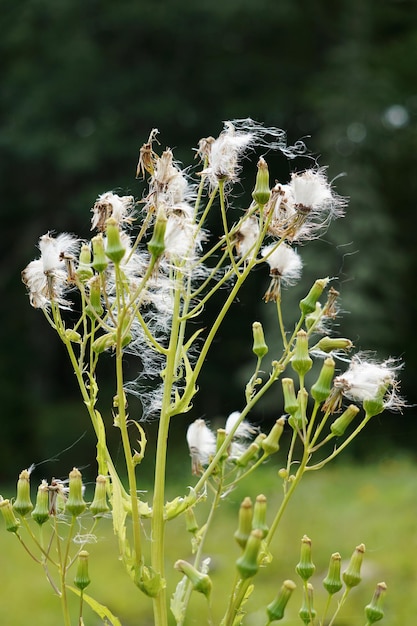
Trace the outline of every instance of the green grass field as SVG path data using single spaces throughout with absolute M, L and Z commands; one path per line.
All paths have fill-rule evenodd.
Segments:
M 376 583 L 385 581 L 388 587 L 383 624 L 387 626 L 415 626 L 417 617 L 417 465 L 404 459 L 388 459 L 376 465 L 342 464 L 305 477 L 287 511 L 272 547 L 274 558 L 271 564 L 257 575 L 255 591 L 247 605 L 248 614 L 244 621 L 245 626 L 264 626 L 266 621 L 263 606 L 272 600 L 283 580 L 290 577 L 298 584 L 282 625 L 303 624 L 297 615 L 301 597 L 301 585 L 293 569 L 299 559 L 300 538 L 306 533 L 313 541 L 313 557 L 316 567 L 313 583 L 316 591 L 315 607 L 319 610 L 326 598 L 321 586 L 331 553 L 338 551 L 347 561 L 357 544 L 366 543 L 362 585 L 352 591 L 351 597 L 334 626 L 365 626 L 363 606 L 370 601 Z M 57 626 L 62 624 L 59 601 L 53 594 L 40 567 L 28 557 L 14 536 L 6 532 L 0 521 L 0 579 L 1 623 L 5 626 Z M 125 626 L 152 626 L 150 602 L 131 583 L 118 558 L 117 545 L 112 533 L 110 520 L 104 520 L 98 529 L 96 543 L 89 545 L 91 584 L 87 592 L 110 608 Z M 212 558 L 211 573 L 213 584 L 213 608 L 214 624 L 219 623 L 235 571 L 234 563 L 240 552 L 233 538 L 240 501 L 246 495 L 266 494 L 271 511 L 279 498 L 281 489 L 275 467 L 270 464 L 250 482 L 233 492 L 221 506 L 205 553 Z M 168 573 L 177 558 L 191 559 L 189 538 L 181 518 L 168 524 L 167 547 L 167 567 Z M 186 626 L 207 624 L 207 609 L 204 597 L 196 595 L 192 601 L 192 610 Z M 85 626 L 94 626 L 103 622 L 88 611 L 85 615 Z M 172 570 L 170 592 L 180 579 L 180 574 Z M 189 480 L 188 476 L 178 481 L 181 491 Z M 203 511 L 197 512 L 198 522 L 204 522 Z M 74 601 L 74 626 L 77 621 Z

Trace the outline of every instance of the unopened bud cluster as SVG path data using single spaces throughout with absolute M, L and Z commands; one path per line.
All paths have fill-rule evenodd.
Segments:
M 7 499 L 0 499 L 0 509 L 6 524 L 6 529 L 11 532 L 17 532 L 20 525 L 19 518 L 25 518 L 29 516 L 40 526 L 44 524 L 52 517 L 59 515 L 66 515 L 76 518 L 88 510 L 96 517 L 101 517 L 110 511 L 107 501 L 108 478 L 99 475 L 96 482 L 94 498 L 89 506 L 84 499 L 84 487 L 81 473 L 76 467 L 69 473 L 68 488 L 64 482 L 53 479 L 49 485 L 46 480 L 42 480 L 37 490 L 35 507 L 32 502 L 30 491 L 30 474 L 29 470 L 23 470 L 18 478 L 16 497 L 12 502 Z

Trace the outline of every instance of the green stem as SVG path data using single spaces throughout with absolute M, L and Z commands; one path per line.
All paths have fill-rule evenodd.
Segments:
M 345 448 L 349 445 L 351 441 L 355 438 L 368 422 L 371 419 L 372 415 L 365 414 L 365 417 L 360 424 L 342 444 L 334 450 L 335 451 L 322 461 L 314 465 L 306 467 L 306 471 L 317 470 L 323 467 L 337 456 Z M 328 437 L 331 438 L 331 436 Z
M 117 328 L 116 355 L 116 375 L 118 406 L 118 416 L 117 423 L 120 429 L 125 460 L 128 475 L 129 491 L 131 506 L 135 563 L 135 567 L 138 569 L 142 562 L 142 555 L 140 529 L 140 520 L 135 468 L 133 461 L 132 454 L 127 427 L 127 420 L 126 405 L 124 387 L 123 364 L 122 335 L 123 315 Z M 119 273 L 116 268 L 116 283 L 120 289 L 121 278 Z
M 224 198 L 224 180 L 219 180 L 219 193 L 221 213 L 226 244 L 227 249 L 230 260 L 231 263 L 237 276 L 239 275 L 239 273 L 234 257 L 232 245 L 230 239 L 230 235 L 229 228 L 227 223 L 226 210 Z
M 235 584 L 235 592 L 233 596 L 229 605 L 225 620 L 222 624 L 222 626 L 233 626 L 234 621 L 237 613 L 246 595 L 248 589 L 252 581 L 252 577 L 244 580 L 240 578 L 237 584 L 237 590 Z
M 154 483 L 152 526 L 151 560 L 154 571 L 159 574 L 162 580 L 164 579 L 164 552 L 165 526 L 164 513 L 166 466 L 167 444 L 171 414 L 171 396 L 176 374 L 177 340 L 178 342 L 181 292 L 179 285 L 180 276 L 177 275 L 174 296 L 174 301 L 171 332 L 164 378 L 164 387 L 157 439 L 156 459 Z M 166 626 L 168 618 L 167 614 L 166 591 L 164 586 L 153 600 L 154 614 L 154 626 Z
M 96 399 L 92 389 L 94 381 L 94 371 L 96 360 L 90 367 L 92 368 L 89 373 L 90 378 L 88 390 L 84 377 L 84 372 L 80 367 L 71 343 L 65 335 L 65 331 L 58 307 L 53 307 L 55 328 L 64 344 L 67 350 L 79 387 L 85 406 L 86 405 L 97 439 L 97 451 L 98 473 L 105 475 L 110 474 L 113 482 L 117 481 L 119 490 L 124 497 L 128 497 L 121 483 L 109 452 L 106 441 L 106 435 L 101 416 L 94 408 Z
M 259 391 L 252 398 L 242 411 L 239 419 L 226 437 L 223 443 L 219 448 L 209 465 L 203 473 L 194 488 L 195 492 L 198 493 L 204 486 L 208 479 L 218 466 L 219 461 L 223 456 L 230 444 L 238 427 L 253 407 L 260 399 L 278 378 L 282 370 L 279 364 L 275 363 L 273 372 L 271 374 L 269 379 Z
M 202 555 L 207 536 L 214 518 L 214 514 L 220 502 L 223 488 L 223 480 L 221 480 L 218 485 L 217 489 L 210 508 L 209 514 L 205 523 L 203 535 L 200 540 L 194 561 L 194 566 L 197 570 L 200 568 Z M 182 620 L 176 626 L 183 626 L 186 617 L 187 609 L 192 592 L 192 587 L 191 582 L 187 579 L 187 588 L 184 597 L 184 611 Z
M 17 538 L 25 550 L 32 559 L 36 562 L 40 564 L 42 563 L 31 551 L 27 545 L 25 543 L 17 531 L 15 534 Z
M 278 511 L 269 529 L 267 537 L 265 539 L 265 544 L 267 548 L 271 542 L 287 506 L 295 490 L 303 477 L 309 457 L 308 449 L 305 445 L 303 456 L 295 476 L 288 490 L 285 494 Z
M 82 622 L 83 606 L 83 589 L 81 589 L 80 591 L 80 595 L 79 614 L 79 618 L 78 622 L 79 626 L 84 622 Z
M 325 619 L 329 610 L 332 598 L 332 594 L 328 594 L 327 599 L 327 601 L 324 609 L 322 618 L 320 622 L 320 626 L 324 626 L 325 622 L 326 624 Z
M 283 320 L 281 304 L 281 297 L 280 294 L 276 301 L 278 319 L 280 331 L 283 343 L 284 349 L 287 349 L 288 345 L 287 339 L 286 337 L 286 333 Z
M 350 589 L 349 587 L 345 589 L 343 594 L 333 615 L 330 622 L 329 621 L 328 626 L 333 626 L 334 622 L 340 611 L 340 610 L 345 602 L 351 588 Z
M 310 441 L 310 450 L 313 452 L 315 448 L 314 447 L 316 443 L 318 438 L 322 431 L 330 415 L 330 411 L 326 411 L 316 429 L 313 436 Z M 314 418 L 318 410 L 320 405 L 316 402 L 313 410 Z M 310 430 L 311 433 L 311 429 Z
M 221 324 L 243 283 L 249 274 L 253 266 L 249 263 L 242 273 L 238 275 L 235 285 L 230 292 L 209 332 L 205 341 L 202 347 L 194 369 L 192 379 L 190 382 L 189 388 L 190 392 L 194 388 L 200 371 L 205 361 L 208 351 Z M 187 389 L 184 394 L 184 399 L 187 403 L 191 398 L 187 396 Z
M 60 595 L 61 605 L 63 613 L 64 622 L 65 626 L 71 626 L 71 622 L 70 618 L 66 588 L 66 563 L 62 559 L 61 542 L 57 526 L 57 520 L 54 516 L 54 524 L 57 547 L 58 560 L 59 564 L 60 590 Z
M 246 471 L 240 475 L 229 485 L 228 486 L 229 488 L 233 488 L 240 482 L 244 479 L 245 479 L 256 470 L 259 466 L 263 464 L 268 457 L 269 455 L 265 453 L 263 453 L 261 457 Z
M 74 530 L 76 519 L 74 516 L 72 516 L 68 534 L 66 541 L 66 547 L 64 557 L 62 562 L 61 563 L 61 568 L 64 568 L 65 576 L 69 566 L 69 554 Z

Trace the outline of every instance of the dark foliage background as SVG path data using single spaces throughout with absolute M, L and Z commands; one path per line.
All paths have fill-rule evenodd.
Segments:
M 110 188 L 141 195 L 134 174 L 139 148 L 153 126 L 160 128 L 162 145 L 173 147 L 177 158 L 189 165 L 199 137 L 218 134 L 225 119 L 248 117 L 286 129 L 291 143 L 303 136 L 321 164 L 329 164 L 329 177 L 347 173 L 336 182 L 339 193 L 351 197 L 348 218 L 334 225 L 322 241 L 302 248 L 305 267 L 303 290 L 320 275 L 337 274 L 345 314 L 339 332 L 351 336 L 358 348 L 377 350 L 383 358 L 393 354 L 404 357 L 403 389 L 411 405 L 417 401 L 414 377 L 417 367 L 415 275 L 417 263 L 415 228 L 417 185 L 417 3 L 412 0 L 298 0 L 199 0 L 151 0 L 1 0 L 2 30 L 0 49 L 3 71 L 0 97 L 1 209 L 2 220 L 0 384 L 2 404 L 2 436 L 0 440 L 0 479 L 9 479 L 25 466 L 57 454 L 86 431 L 87 435 L 68 452 L 60 455 L 64 466 L 94 464 L 88 425 L 64 351 L 40 313 L 31 309 L 20 281 L 20 271 L 36 254 L 35 243 L 47 229 L 89 235 L 89 210 L 98 194 Z M 191 419 L 203 415 L 211 420 L 239 407 L 244 376 L 250 357 L 250 324 L 256 317 L 269 327 L 269 310 L 260 300 L 266 277 L 260 273 L 252 288 L 235 306 L 236 316 L 226 322 L 216 345 Z M 414 453 L 417 430 L 412 407 L 402 416 L 385 415 L 374 421 L 355 454 L 390 455 L 392 447 Z M 279 397 L 262 408 L 260 418 L 265 422 L 280 413 Z M 285 178 L 294 164 L 276 163 L 274 174 Z M 181 420 L 175 445 L 182 445 L 185 422 Z M 111 374 L 111 360 L 104 368 L 103 377 Z M 246 339 L 235 338 L 236 323 Z M 151 439 L 154 425 L 147 428 Z

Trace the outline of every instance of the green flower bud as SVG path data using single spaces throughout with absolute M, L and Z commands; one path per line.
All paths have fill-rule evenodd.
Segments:
M 93 237 L 91 241 L 93 249 L 93 257 L 92 266 L 98 273 L 102 273 L 108 266 L 108 262 L 106 256 L 103 237 L 101 233 L 94 237 Z
M 83 590 L 89 585 L 91 581 L 89 576 L 88 569 L 88 562 L 89 554 L 86 550 L 81 550 L 78 556 L 77 568 L 76 575 L 74 579 L 74 584 L 78 589 Z
M 190 487 L 190 492 L 187 496 L 183 497 L 177 496 L 171 501 L 166 502 L 164 509 L 164 514 L 165 520 L 169 520 L 174 518 L 181 514 L 196 503 L 197 500 L 195 491 Z M 152 512 L 148 505 L 144 505 L 144 503 L 139 503 L 142 504 L 143 512 L 141 512 L 142 517 L 146 516 L 150 518 Z
M 353 343 L 349 339 L 345 338 L 332 338 L 327 336 L 320 339 L 319 341 L 312 349 L 321 351 L 327 353 L 337 350 L 343 350 L 348 351 L 353 348 Z
M 154 260 L 158 259 L 165 251 L 165 235 L 167 222 L 167 218 L 165 212 L 162 208 L 159 208 L 157 214 L 153 232 L 151 240 L 148 243 L 148 250 L 152 256 Z
M 335 594 L 341 589 L 343 585 L 341 581 L 341 556 L 338 552 L 331 555 L 329 566 L 328 573 L 326 577 L 323 581 L 323 585 L 327 592 L 331 595 Z
M 381 581 L 377 586 L 370 604 L 365 607 L 365 615 L 367 619 L 367 624 L 372 624 L 376 622 L 381 620 L 384 616 L 384 611 L 382 610 L 382 606 L 386 593 L 387 587 L 385 583 Z
M 301 430 L 307 422 L 306 415 L 306 410 L 308 398 L 308 392 L 304 389 L 300 389 L 297 395 L 298 410 L 288 419 L 288 422 L 293 429 L 297 428 Z
M 299 612 L 299 616 L 306 626 L 309 626 L 314 623 L 314 620 L 318 612 L 313 608 L 313 592 L 314 590 L 312 585 L 308 582 L 307 587 L 305 592 L 302 606 Z
M 86 309 L 87 314 L 93 319 L 97 317 L 101 317 L 103 313 L 103 307 L 101 301 L 101 278 L 97 275 L 90 280 L 89 285 L 89 303 Z
M 258 557 L 263 536 L 263 531 L 259 529 L 253 529 L 249 537 L 244 552 L 240 558 L 235 562 L 241 578 L 245 579 L 253 577 L 257 572 L 259 568 L 258 561 Z
M 258 162 L 257 167 L 258 169 L 257 173 L 255 187 L 252 196 L 255 202 L 262 207 L 267 203 L 270 197 L 271 193 L 269 186 L 269 173 L 268 166 L 266 162 L 262 156 Z
M 185 516 L 186 530 L 191 533 L 194 534 L 199 530 L 199 526 L 197 522 L 193 507 L 189 507 L 185 512 Z
M 286 480 L 288 480 L 289 476 L 289 472 L 288 472 L 287 468 L 280 468 L 278 471 L 278 475 L 281 479 Z
M 9 499 L 0 499 L 0 511 L 3 516 L 6 526 L 6 530 L 9 532 L 16 533 L 18 529 L 20 524 L 19 520 L 15 517 L 13 509 Z
M 311 368 L 313 362 L 309 355 L 308 346 L 308 337 L 306 331 L 300 330 L 297 334 L 296 343 L 295 347 L 294 354 L 291 360 L 291 366 L 300 376 L 304 376 Z
M 315 566 L 312 561 L 311 552 L 311 541 L 305 534 L 302 539 L 301 548 L 300 562 L 297 564 L 296 569 L 297 574 L 303 579 L 301 580 L 307 581 L 313 574 L 315 570 Z
M 267 437 L 267 435 L 266 434 L 261 432 L 261 433 L 258 434 L 254 441 L 254 443 L 258 445 L 261 449 L 264 441 Z
M 349 405 L 345 411 L 330 425 L 330 430 L 334 435 L 339 437 L 343 435 L 347 428 L 359 412 L 361 410 L 355 405 Z
M 126 249 L 121 240 L 120 232 L 118 223 L 115 219 L 111 217 L 106 220 L 106 239 L 107 237 L 105 253 L 107 257 L 117 265 L 123 258 L 125 254 Z
M 73 329 L 69 328 L 64 330 L 66 331 L 64 332 L 66 339 L 73 343 L 81 343 L 81 334 L 76 331 Z
M 77 468 L 73 468 L 69 475 L 69 492 L 67 501 L 65 507 L 65 513 L 69 513 L 74 517 L 78 517 L 85 510 L 86 506 L 82 493 L 83 489 L 82 482 L 82 478 L 81 474 Z
M 264 539 L 268 533 L 269 529 L 268 525 L 266 523 L 267 499 L 265 495 L 261 494 L 257 496 L 255 503 L 252 522 L 252 529 L 257 529 L 261 530 L 263 534 Z
M 194 566 L 187 562 L 183 560 L 178 560 L 174 565 L 175 569 L 183 573 L 190 581 L 192 585 L 193 590 L 197 591 L 209 598 L 212 588 L 212 583 L 210 577 L 206 574 L 199 572 Z
M 49 518 L 49 491 L 47 482 L 43 479 L 38 489 L 36 503 L 31 515 L 35 522 L 40 525 L 44 524 Z
M 107 333 L 101 336 L 94 340 L 92 347 L 93 351 L 99 354 L 112 347 L 116 346 L 116 336 L 114 332 L 110 332 L 112 333 Z
M 135 568 L 134 583 L 148 596 L 153 598 L 157 596 L 166 585 L 165 581 L 158 572 L 157 572 L 151 567 L 145 565 L 141 565 Z
M 322 403 L 329 395 L 331 390 L 335 367 L 335 363 L 333 359 L 329 357 L 325 359 L 319 376 L 315 384 L 312 386 L 310 391 L 312 396 L 316 402 Z
M 121 339 L 122 339 L 121 343 L 122 347 L 125 347 L 132 341 L 133 337 L 131 332 L 130 331 L 131 326 L 130 324 L 130 320 L 128 317 L 124 317 L 122 327 L 122 335 Z
M 282 384 L 284 399 L 284 409 L 287 414 L 294 415 L 298 411 L 299 407 L 297 399 L 295 394 L 294 383 L 292 379 L 288 378 L 282 378 Z
M 318 301 L 313 312 L 306 315 L 305 320 L 305 325 L 307 330 L 310 330 L 314 325 L 318 323 L 323 315 L 322 309 L 322 305 Z
M 252 526 L 253 508 L 251 499 L 249 497 L 245 497 L 240 506 L 239 513 L 238 524 L 238 528 L 234 534 L 234 537 L 240 547 L 245 548 L 247 542 L 252 530 Z
M 360 572 L 362 564 L 365 551 L 365 544 L 361 544 L 357 546 L 351 558 L 350 562 L 346 571 L 342 575 L 346 587 L 351 588 L 358 585 L 361 581 L 361 576 Z
M 260 322 L 254 322 L 252 326 L 253 334 L 253 349 L 252 347 L 253 352 L 258 358 L 262 359 L 268 352 L 268 346 L 266 345 L 262 326 Z
M 246 467 L 256 456 L 257 458 L 260 448 L 260 446 L 256 442 L 252 442 L 244 452 L 235 461 L 236 465 L 240 467 Z
M 316 280 L 314 284 L 305 298 L 301 300 L 299 304 L 301 312 L 305 315 L 312 313 L 316 310 L 316 304 L 318 300 L 322 294 L 329 281 L 328 277 Z
M 79 259 L 78 268 L 77 266 L 76 274 L 80 281 L 83 283 L 90 279 L 93 275 L 93 270 L 91 266 L 91 253 L 90 246 L 84 243 L 81 248 Z
M 217 431 L 216 444 L 216 453 L 217 453 L 223 444 L 226 438 L 227 434 L 225 429 L 221 428 L 220 427 Z M 225 461 L 228 457 L 228 450 L 226 449 L 223 453 L 219 460 L 220 463 Z
M 388 385 L 383 384 L 378 390 L 377 394 L 374 398 L 370 398 L 363 401 L 363 407 L 366 413 L 367 417 L 372 417 L 379 414 L 383 412 L 385 407 L 385 396 L 390 383 L 386 384 Z
M 285 417 L 282 417 L 277 420 L 266 438 L 264 438 L 260 445 L 263 450 L 265 454 L 270 455 L 276 453 L 279 449 L 279 443 L 281 436 L 283 432 L 286 421 Z
M 33 505 L 30 498 L 30 475 L 28 470 L 24 470 L 20 473 L 17 485 L 17 496 L 15 501 L 13 505 L 13 510 L 21 516 L 23 517 L 33 510 Z
M 291 580 L 285 580 L 282 585 L 280 590 L 276 598 L 266 608 L 268 618 L 270 622 L 279 620 L 283 619 L 284 615 L 285 609 L 292 594 L 296 587 L 296 584 Z
M 97 517 L 101 516 L 106 513 L 110 510 L 107 501 L 107 481 L 106 477 L 102 475 L 98 475 L 96 481 L 95 491 L 93 501 L 90 505 L 89 509 L 93 515 Z

